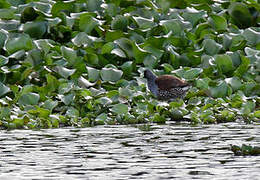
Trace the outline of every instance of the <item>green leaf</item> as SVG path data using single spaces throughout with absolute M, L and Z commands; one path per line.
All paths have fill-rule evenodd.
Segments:
M 0 81 L 0 97 L 4 95 L 9 92 L 10 92 L 10 88 L 2 83 Z
M 66 112 L 66 116 L 73 117 L 77 117 L 75 118 L 79 117 L 80 113 L 79 112 L 76 108 L 73 107 L 69 107 L 67 111 Z
M 67 82 L 60 84 L 58 88 L 58 93 L 61 94 L 65 94 L 72 90 L 73 86 L 73 83 L 71 82 L 65 83 Z
M 92 83 L 83 77 L 81 75 L 78 79 L 78 83 L 80 87 L 88 88 L 95 85 L 97 83 Z
M 151 55 L 149 54 L 151 53 L 149 53 L 145 50 L 140 47 L 137 43 L 134 43 L 133 46 L 133 50 L 135 61 L 137 64 L 143 63 L 145 58 Z M 154 59 L 156 59 L 155 57 Z
M 168 47 L 167 45 L 167 50 L 170 55 L 171 65 L 176 68 L 178 68 L 180 65 L 180 55 L 175 51 L 175 47 L 171 45 L 169 45 Z
M 79 32 L 72 40 L 72 41 L 75 45 L 79 47 L 83 45 L 85 47 L 87 47 L 89 44 L 90 46 L 90 44 L 87 38 L 87 34 L 84 32 Z
M 20 97 L 18 102 L 20 103 L 18 104 L 27 105 L 34 105 L 38 104 L 40 98 L 39 94 L 34 93 L 30 92 L 28 93 L 23 94 L 21 97 Z
M 150 53 L 156 57 L 158 59 L 160 59 L 163 55 L 164 51 L 161 50 L 156 48 L 153 46 L 149 44 L 149 45 L 143 47 L 144 50 Z
M 253 110 L 254 112 L 255 107 L 255 103 L 252 101 L 249 101 L 245 102 L 242 106 L 240 113 L 244 115 L 246 115 L 252 112 Z
M 57 77 L 50 75 L 52 74 L 46 74 L 46 78 L 47 82 L 46 89 L 47 92 L 46 93 L 55 91 L 59 86 L 60 83 L 59 82 L 56 78 Z
M 43 62 L 43 55 L 41 51 L 42 50 L 36 49 L 34 49 L 30 51 L 29 52 L 27 56 L 26 60 L 29 61 L 32 66 L 35 67 L 39 65 Z
M 16 52 L 9 56 L 9 58 L 18 60 L 24 58 L 24 57 L 26 54 L 25 50 L 20 50 Z
M 116 48 L 112 50 L 111 53 L 112 54 L 114 54 L 122 58 L 126 58 L 126 53 L 125 55 L 124 51 L 120 50 L 122 49 Z
M 147 67 L 151 68 L 155 68 L 157 66 L 158 62 L 158 61 L 155 56 L 149 55 L 150 56 L 146 56 L 143 61 L 143 64 Z
M 47 22 L 43 21 L 39 21 L 35 22 L 26 22 L 28 23 L 24 24 L 23 29 L 24 32 L 30 35 L 30 37 L 39 39 L 43 37 L 43 36 L 47 31 Z
M 216 87 L 211 87 L 210 90 L 211 95 L 215 98 L 220 97 L 225 97 L 228 93 L 228 84 L 224 81 L 220 82 Z
M 88 13 L 80 15 L 79 23 L 79 27 L 80 31 L 82 31 L 88 34 L 90 34 L 93 29 L 97 26 L 102 24 L 101 21 L 98 20 L 92 16 Z
M 11 109 L 8 107 L 0 107 L 0 119 L 6 118 L 10 117 L 11 113 Z
M 245 30 L 242 34 L 247 41 L 248 44 L 252 46 L 256 46 L 256 43 L 257 45 L 260 41 L 260 32 L 258 32 L 252 29 L 253 28 L 249 28 Z
M 10 8 L 10 6 L 11 6 L 9 2 L 3 1 L 1 1 L 0 4 L 0 8 Z
M 90 53 L 88 54 L 87 55 L 87 61 L 90 65 L 94 66 L 98 66 L 99 64 L 99 56 L 95 53 Z
M 87 7 L 88 11 L 92 12 L 96 11 L 100 11 L 103 10 L 102 6 L 101 6 L 103 2 L 103 0 L 88 0 L 87 3 Z
M 183 68 L 179 68 L 181 69 L 178 69 L 171 72 L 174 73 L 179 77 L 183 77 L 185 73 L 185 70 Z
M 169 19 L 171 20 L 162 20 L 160 23 L 160 24 L 164 29 L 165 34 L 169 34 L 167 33 L 172 32 L 174 36 L 175 35 L 181 35 L 182 29 L 183 31 L 181 24 L 180 26 L 179 20 L 173 19 Z
M 183 76 L 183 78 L 188 79 L 186 80 L 191 80 L 199 76 L 203 71 L 201 68 L 191 68 L 190 70 L 186 71 L 185 72 Z
M 111 25 L 111 29 L 116 30 L 120 30 L 125 31 L 127 30 L 128 20 L 125 16 L 119 15 L 118 15 L 112 20 Z
M 54 17 L 59 16 L 62 11 L 73 12 L 74 8 L 73 2 L 67 2 L 59 1 L 55 3 L 54 3 L 51 10 L 51 13 Z
M 53 46 L 50 42 L 49 40 L 43 39 L 39 39 L 41 40 L 36 40 L 34 41 L 37 46 L 40 50 L 44 52 L 45 55 L 48 53 Z
M 128 88 L 119 88 L 119 93 L 120 97 L 128 98 L 132 96 L 133 95 L 133 91 L 132 91 Z
M 131 40 L 126 38 L 121 38 L 117 40 L 114 42 L 114 43 L 118 45 L 122 50 L 124 50 L 125 53 L 126 51 L 127 56 L 130 58 L 134 57 L 133 51 L 133 47 L 132 43 L 133 44 Z
M 73 65 L 74 64 L 77 57 L 76 51 L 70 48 L 63 46 L 61 46 L 61 51 L 64 58 L 68 61 L 70 65 Z
M 7 32 L 3 30 L 0 30 L 0 48 L 3 48 L 6 40 L 8 37 Z
M 195 106 L 199 106 L 201 103 L 201 99 L 196 97 L 193 97 L 189 99 L 188 104 L 194 105 Z
M 108 30 L 106 33 L 105 40 L 106 42 L 110 42 L 121 38 L 125 36 L 124 35 L 122 31 L 118 30 Z
M 242 61 L 240 65 L 236 70 L 234 73 L 235 76 L 241 77 L 245 74 L 243 73 L 246 73 L 248 69 L 250 64 L 250 60 L 244 56 L 241 56 L 241 61 Z
M 11 8 L 7 8 L 9 9 L 0 9 L 0 19 L 13 19 L 14 17 L 15 9 Z
M 101 77 L 103 81 L 112 81 L 114 82 L 118 81 L 121 77 L 123 73 L 121 70 L 119 70 L 111 68 L 103 68 L 101 71 Z
M 149 19 L 141 17 L 136 17 L 134 16 L 133 18 L 141 30 L 148 30 L 152 28 L 155 24 L 153 21 L 153 19 Z
M 224 34 L 219 36 L 222 38 L 222 45 L 224 50 L 226 50 L 230 49 L 230 47 L 232 43 L 232 37 L 230 35 Z
M 58 105 L 58 102 L 56 101 L 54 101 L 50 99 L 49 99 L 47 100 L 46 100 L 42 106 L 44 109 L 47 109 L 51 111 Z
M 124 73 L 124 75 L 130 76 L 133 70 L 133 62 L 132 61 L 128 61 L 124 63 L 121 65 L 121 67 Z
M 91 67 L 87 67 L 88 75 L 88 80 L 92 82 L 94 82 L 98 80 L 100 76 L 100 74 L 99 76 L 100 71 L 96 69 Z
M 227 21 L 224 17 L 213 14 L 212 14 L 209 19 L 209 22 L 212 24 L 213 28 L 214 28 L 218 31 L 226 31 L 228 26 L 227 25 Z
M 115 98 L 117 98 L 119 94 L 118 91 L 119 90 L 110 90 L 112 91 L 108 91 L 106 95 L 108 97 L 112 99 Z
M 72 40 L 72 41 L 75 45 L 79 47 L 81 46 L 86 47 L 90 47 L 94 46 L 95 43 L 99 43 L 103 41 L 103 40 L 100 39 L 96 37 L 88 35 L 84 32 L 79 32 Z
M 205 78 L 196 80 L 195 84 L 196 82 L 196 87 L 200 88 L 201 89 L 209 89 L 209 83 L 211 80 L 211 79 L 207 77 Z
M 98 98 L 95 102 L 104 106 L 106 106 L 112 103 L 112 100 L 110 98 L 106 97 L 100 97 L 102 98 Z
M 172 109 L 171 112 L 171 119 L 174 120 L 182 120 L 183 118 L 183 114 L 181 110 L 177 109 Z
M 96 121 L 100 122 L 98 123 L 103 122 L 104 123 L 108 118 L 107 114 L 103 113 L 99 115 L 98 115 L 95 120 Z
M 193 10 L 190 10 L 190 12 L 188 11 L 183 12 L 182 17 L 184 17 L 184 19 L 190 22 L 193 26 L 197 24 L 199 20 L 203 18 L 205 16 L 206 12 L 204 11 L 199 11 L 193 12 Z
M 155 113 L 152 119 L 152 122 L 156 123 L 160 123 L 164 124 L 166 122 L 166 118 L 158 113 Z
M 216 55 L 215 60 L 217 66 L 220 73 L 228 73 L 234 70 L 234 68 L 231 57 L 225 54 L 223 55 Z
M 218 53 L 222 47 L 221 45 L 217 43 L 212 39 L 205 39 L 203 42 L 203 47 L 206 53 L 207 54 L 209 55 L 213 55 L 218 54 Z
M 62 66 L 56 66 L 55 69 L 58 74 L 67 79 L 67 78 L 75 73 L 76 69 L 69 69 Z
M 125 104 L 115 104 L 117 105 L 113 105 L 111 109 L 110 107 L 110 111 L 117 114 L 122 115 L 128 113 L 128 106 Z
M 247 81 L 249 82 L 244 82 L 242 88 L 241 88 L 246 96 L 251 96 L 254 91 L 254 90 L 257 86 L 256 82 L 252 81 Z
M 33 8 L 35 7 L 27 6 L 29 7 L 25 7 L 21 14 L 21 23 L 25 23 L 26 22 L 35 20 L 39 15 L 38 12 Z
M 253 22 L 253 18 L 248 8 L 245 4 L 238 2 L 232 2 L 229 7 L 228 10 L 229 13 L 233 20 L 234 20 L 235 24 L 242 28 L 245 28 L 251 26 Z
M 23 128 L 23 127 L 25 123 L 24 118 L 14 118 L 12 122 L 13 125 L 14 123 L 15 128 Z
M 1 55 L 0 55 L 0 67 L 7 64 L 9 60 L 7 60 L 9 59 L 5 57 Z
M 115 44 L 113 42 L 109 42 L 105 44 L 104 44 L 101 50 L 101 54 L 108 54 L 115 48 Z
M 11 54 L 20 50 L 24 50 L 27 51 L 33 49 L 33 43 L 31 38 L 27 35 L 21 35 L 20 37 L 14 38 L 9 38 L 6 43 L 6 50 L 7 50 L 9 54 Z
M 172 67 L 173 66 L 167 63 L 165 63 L 161 65 L 163 67 L 165 72 L 169 74 L 170 72 L 174 70 L 174 68 Z
M 239 90 L 242 86 L 241 80 L 237 77 L 235 75 L 234 77 L 225 79 L 226 82 L 231 85 L 231 86 L 234 91 Z
M 69 105 L 70 104 L 74 101 L 75 97 L 75 95 L 73 94 L 70 94 L 66 95 L 58 95 L 61 100 L 65 105 Z
M 210 26 L 209 23 L 205 22 L 206 23 L 201 23 L 197 25 L 197 27 L 195 31 L 195 35 L 198 37 L 202 37 L 202 35 L 203 31 L 208 30 Z
M 241 63 L 240 51 L 239 53 L 239 51 L 233 52 L 228 51 L 227 53 L 226 51 L 226 55 L 229 55 L 231 57 L 233 65 L 235 66 L 233 67 L 238 67 Z
M 28 113 L 39 117 L 47 119 L 49 117 L 50 113 L 51 112 L 47 109 L 41 108 L 37 106 L 36 109 L 32 109 L 28 111 Z
M 260 51 L 258 50 L 253 49 L 249 47 L 246 47 L 245 50 L 245 52 L 248 58 L 253 57 L 255 58 L 253 59 L 258 59 L 254 57 L 256 56 L 259 56 L 260 55 Z
M 260 118 L 260 110 L 258 110 L 254 112 L 254 115 L 256 118 Z
M 118 6 L 114 3 L 109 3 L 105 4 L 108 6 L 105 8 L 106 13 L 110 16 L 113 17 L 117 15 L 120 11 L 118 10 L 120 10 Z
M 34 88 L 33 85 L 26 85 L 24 86 L 23 86 L 19 93 L 22 94 L 20 95 L 26 94 L 33 91 Z

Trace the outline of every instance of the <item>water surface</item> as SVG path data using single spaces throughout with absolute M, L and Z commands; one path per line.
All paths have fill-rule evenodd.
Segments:
M 230 123 L 226 124 L 194 126 L 184 123 L 170 123 L 165 125 L 152 125 L 149 127 L 141 125 L 139 127 L 129 126 L 99 126 L 95 127 L 78 129 L 74 128 L 49 129 L 36 131 L 28 130 L 24 130 L 0 131 L 0 179 L 70 179 L 175 179 L 252 179 L 260 179 L 260 156 L 235 156 L 230 150 L 230 144 L 240 145 L 245 144 L 255 145 L 260 146 L 260 125 L 249 125 L 238 123 Z

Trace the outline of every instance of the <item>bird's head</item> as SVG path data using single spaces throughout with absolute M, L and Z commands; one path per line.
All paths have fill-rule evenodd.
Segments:
M 153 78 L 155 75 L 153 74 L 151 70 L 147 69 L 144 71 L 144 78 L 149 79 Z

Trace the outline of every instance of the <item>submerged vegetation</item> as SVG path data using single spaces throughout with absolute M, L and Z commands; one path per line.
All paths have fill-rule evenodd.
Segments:
M 259 0 L 228 1 L 196 0 L 175 1 L 167 0 L 76 0 L 64 1 L 42 0 L 1 0 L 0 6 L 0 127 L 9 129 L 16 128 L 48 128 L 66 126 L 73 126 L 82 127 L 103 124 L 123 124 L 152 122 L 163 123 L 168 120 L 187 120 L 193 123 L 215 123 L 235 121 L 239 119 L 246 122 L 259 121 L 260 117 L 260 7 Z M 177 100 L 169 103 L 156 100 L 146 89 L 146 83 L 143 77 L 144 68 L 150 68 L 157 74 L 173 74 L 187 81 L 193 85 L 184 100 Z
M 260 147 L 248 145 L 243 144 L 242 146 L 233 145 L 232 144 L 230 148 L 232 152 L 233 150 L 234 155 L 239 156 L 243 156 L 241 155 L 246 156 L 250 155 L 255 156 L 260 155 Z

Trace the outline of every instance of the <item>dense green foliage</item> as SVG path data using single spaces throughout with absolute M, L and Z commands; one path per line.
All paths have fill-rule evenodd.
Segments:
M 162 123 L 168 120 L 188 120 L 194 123 L 213 123 L 234 121 L 241 119 L 247 122 L 258 121 L 260 117 L 260 26 L 260 5 L 259 0 L 236 1 L 186 0 L 182 1 L 162 0 L 72 0 L 68 1 L 38 0 L 1 0 L 0 5 L 0 108 L 0 128 L 45 128 L 65 126 L 76 126 L 81 127 L 102 124 L 121 124 L 155 122 Z M 173 74 L 190 82 L 193 86 L 184 100 L 178 100 L 170 103 L 157 101 L 147 90 L 143 74 L 144 68 L 151 68 L 157 74 Z

